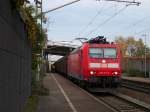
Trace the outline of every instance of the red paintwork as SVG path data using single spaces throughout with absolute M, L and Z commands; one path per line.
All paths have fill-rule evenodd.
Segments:
M 95 72 L 97 73 L 93 75 L 98 77 L 107 76 L 109 77 L 112 76 L 116 76 L 120 77 L 121 75 L 121 58 L 120 47 L 119 49 L 118 45 L 114 44 L 94 44 L 84 43 L 82 47 L 81 47 L 73 53 L 71 53 L 68 57 L 68 72 L 69 74 L 73 74 L 73 77 L 79 77 L 79 75 L 82 75 L 83 79 L 84 80 L 88 80 L 90 76 L 93 76 L 90 73 L 91 70 L 97 71 Z M 116 48 L 117 50 L 117 58 L 114 59 L 110 58 L 109 59 L 105 58 L 106 61 L 106 65 L 108 63 L 117 63 L 119 64 L 119 68 L 106 68 L 108 67 L 102 68 L 91 68 L 89 67 L 89 63 L 102 63 L 102 61 L 104 58 L 90 58 L 89 55 L 89 49 L 90 47 L 94 47 L 95 49 L 95 47 L 104 48 Z M 118 72 L 118 74 L 116 75 L 112 74 L 112 72 Z

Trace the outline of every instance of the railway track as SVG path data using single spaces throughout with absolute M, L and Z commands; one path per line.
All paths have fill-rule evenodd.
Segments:
M 150 94 L 150 84 L 149 84 L 138 82 L 128 80 L 124 80 L 123 78 L 121 86 L 127 88 L 138 91 L 143 92 L 149 94 Z
M 113 91 L 114 90 L 110 91 L 112 90 L 109 91 L 105 90 L 108 92 L 102 91 L 100 89 L 100 94 L 98 91 L 92 92 L 89 91 L 89 90 L 85 90 L 89 93 L 87 94 L 90 94 L 101 102 L 102 102 L 109 107 L 113 109 L 113 112 L 150 112 L 150 105 L 141 101 L 135 99 L 129 96 L 127 96 L 118 92 L 117 90 Z
M 142 107 L 130 102 L 130 101 L 125 100 L 114 95 L 110 94 L 108 95 L 96 95 L 94 96 L 103 102 L 111 107 L 117 111 L 115 112 L 149 112 L 150 110 L 144 107 Z
M 104 105 L 113 110 L 111 111 L 114 112 L 150 112 L 150 105 L 143 102 L 144 103 L 138 102 L 139 101 L 130 97 L 123 97 L 126 95 L 120 94 L 120 93 L 116 91 L 112 91 L 106 94 L 106 92 L 103 93 L 105 94 L 103 94 L 96 92 L 92 93 L 84 89 L 80 86 L 79 86 L 77 82 L 73 82 L 75 86 L 76 85 L 79 88 L 84 92 L 97 101 L 101 103 L 103 102 Z

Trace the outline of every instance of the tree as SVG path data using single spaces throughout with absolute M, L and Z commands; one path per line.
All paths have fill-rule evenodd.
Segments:
M 42 51 L 45 44 L 45 41 L 44 41 L 46 37 L 46 34 L 41 26 L 41 22 L 40 24 L 39 22 L 41 18 L 42 17 L 38 15 L 41 15 L 41 12 L 37 12 L 36 8 L 30 4 L 23 4 L 25 5 L 21 5 L 18 10 L 20 10 L 22 18 L 25 24 L 27 33 L 28 40 L 30 43 L 32 47 L 32 83 L 31 81 L 32 88 L 32 92 L 36 92 L 39 91 L 39 87 L 41 87 L 41 83 L 40 82 L 42 79 L 41 75 L 39 71 L 40 65 L 41 65 L 43 61 L 44 62 L 42 58 L 41 59 L 42 55 Z
M 144 52 L 145 46 L 142 39 L 140 38 L 137 42 L 137 46 L 136 44 L 138 51 L 137 49 L 136 55 L 139 56 L 143 56 L 145 51 Z
M 120 36 L 116 38 L 115 41 L 120 47 L 121 49 L 122 56 L 125 56 L 127 48 L 126 42 L 125 38 L 124 38 L 121 36 Z
M 127 54 L 130 56 L 138 57 L 142 57 L 144 54 L 145 50 L 145 46 L 142 40 L 143 39 L 140 39 L 136 40 L 135 37 L 129 37 L 125 38 L 121 36 L 119 38 L 118 36 L 115 40 L 116 43 L 119 44 L 122 52 L 122 56 L 127 56 Z

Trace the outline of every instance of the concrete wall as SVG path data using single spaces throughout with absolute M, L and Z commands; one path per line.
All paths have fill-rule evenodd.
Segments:
M 1 0 L 0 3 L 0 112 L 21 112 L 22 108 L 23 107 L 27 97 L 30 95 L 30 91 L 31 87 L 30 85 L 31 79 L 31 48 L 27 41 L 26 33 L 24 27 L 25 27 L 23 22 L 18 12 L 12 8 L 10 1 L 13 1 L 11 0 Z

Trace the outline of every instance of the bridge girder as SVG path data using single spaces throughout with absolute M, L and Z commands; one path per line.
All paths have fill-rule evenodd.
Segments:
M 46 49 L 44 49 L 44 53 L 46 54 L 59 55 L 64 56 L 68 54 L 74 49 L 76 48 L 72 47 L 66 46 L 52 45 L 48 45 Z

